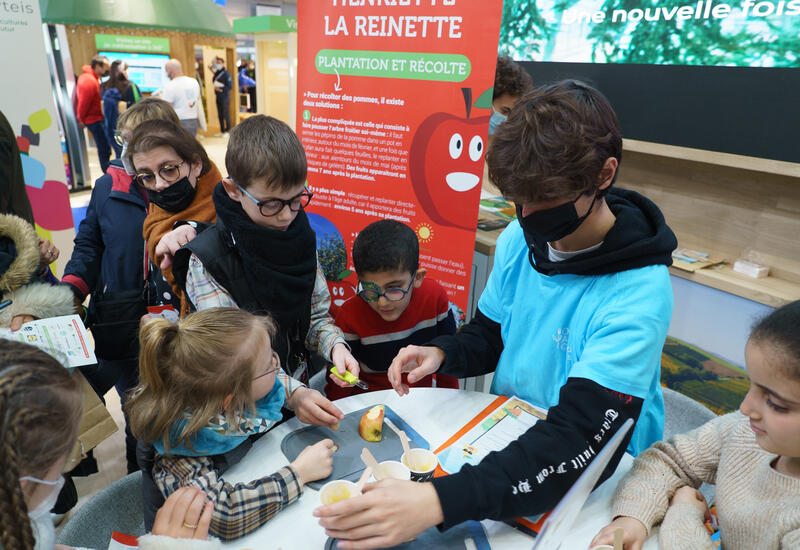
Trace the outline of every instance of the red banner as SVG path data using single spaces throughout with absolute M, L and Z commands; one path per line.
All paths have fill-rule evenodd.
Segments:
M 445 287 L 462 320 L 466 310 L 488 129 L 503 0 L 319 0 L 298 3 L 298 134 L 307 152 L 309 173 L 307 178 L 314 197 L 308 210 L 317 235 L 319 255 L 335 303 L 339 304 L 354 294 L 355 277 L 351 255 L 353 241 L 360 230 L 374 220 L 391 218 L 408 224 L 420 238 L 420 266 Z

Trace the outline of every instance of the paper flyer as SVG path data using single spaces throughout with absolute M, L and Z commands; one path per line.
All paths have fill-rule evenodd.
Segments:
M 91 340 L 86 329 L 78 315 L 68 315 L 37 320 L 24 324 L 18 331 L 13 332 L 9 329 L 0 329 L 0 337 L 36 346 L 45 351 L 57 359 L 66 367 L 71 368 L 93 364 L 97 363 Z

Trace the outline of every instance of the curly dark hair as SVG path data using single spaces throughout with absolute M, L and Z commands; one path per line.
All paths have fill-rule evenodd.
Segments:
M 493 96 L 493 100 L 505 94 L 514 97 L 519 97 L 530 90 L 533 86 L 532 78 L 525 70 L 524 68 L 515 62 L 507 55 L 498 56 L 494 83 Z
M 373 273 L 398 270 L 414 273 L 419 269 L 419 242 L 416 234 L 410 227 L 398 221 L 387 219 L 375 222 L 364 228 L 358 235 L 355 240 L 352 253 L 353 261 L 356 272 L 359 277 L 365 273 Z
M 766 344 L 767 348 L 774 352 L 778 360 L 778 366 L 788 375 L 793 378 L 800 378 L 800 300 L 784 305 L 757 321 L 752 330 L 749 341 Z
M 616 114 L 607 99 L 595 88 L 574 79 L 536 88 L 522 96 L 512 109 L 506 122 L 499 127 L 487 155 L 490 178 L 505 197 L 518 203 L 570 199 L 593 191 L 602 184 L 600 176 L 606 161 L 612 157 L 621 162 L 622 150 L 622 138 Z

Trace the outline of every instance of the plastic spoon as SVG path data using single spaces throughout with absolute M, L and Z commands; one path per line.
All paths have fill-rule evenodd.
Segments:
M 359 493 L 361 493 L 366 482 L 369 477 L 373 474 L 373 470 L 371 467 L 367 467 L 363 472 L 361 476 L 356 484 L 356 487 Z
M 380 481 L 383 477 L 381 470 L 377 461 L 369 450 L 365 447 L 362 451 L 361 456 L 362 461 L 367 468 L 372 468 L 373 472 L 373 476 L 375 477 L 376 481 Z
M 416 464 L 412 460 L 407 436 L 403 430 L 399 430 L 398 433 L 400 440 L 402 446 L 406 457 L 407 466 L 413 470 L 417 469 Z

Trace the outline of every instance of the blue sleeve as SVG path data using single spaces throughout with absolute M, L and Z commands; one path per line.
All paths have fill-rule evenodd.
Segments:
M 86 216 L 81 222 L 76 236 L 74 240 L 74 248 L 69 261 L 66 265 L 62 281 L 69 284 L 75 289 L 79 291 L 80 296 L 84 297 L 94 291 L 99 280 L 102 257 L 105 249 L 98 214 L 103 204 L 107 199 L 111 184 L 111 176 L 105 175 L 97 180 L 86 212 Z
M 227 90 L 231 90 L 233 86 L 233 81 L 232 77 L 230 73 L 226 71 L 226 76 L 225 89 Z
M 667 269 L 663 266 L 653 266 L 618 274 L 617 278 L 628 279 L 615 286 L 615 293 L 609 303 L 592 322 L 579 360 L 572 367 L 568 376 L 593 380 L 604 387 L 640 398 L 647 397 L 660 365 L 660 357 L 672 314 L 672 292 Z

